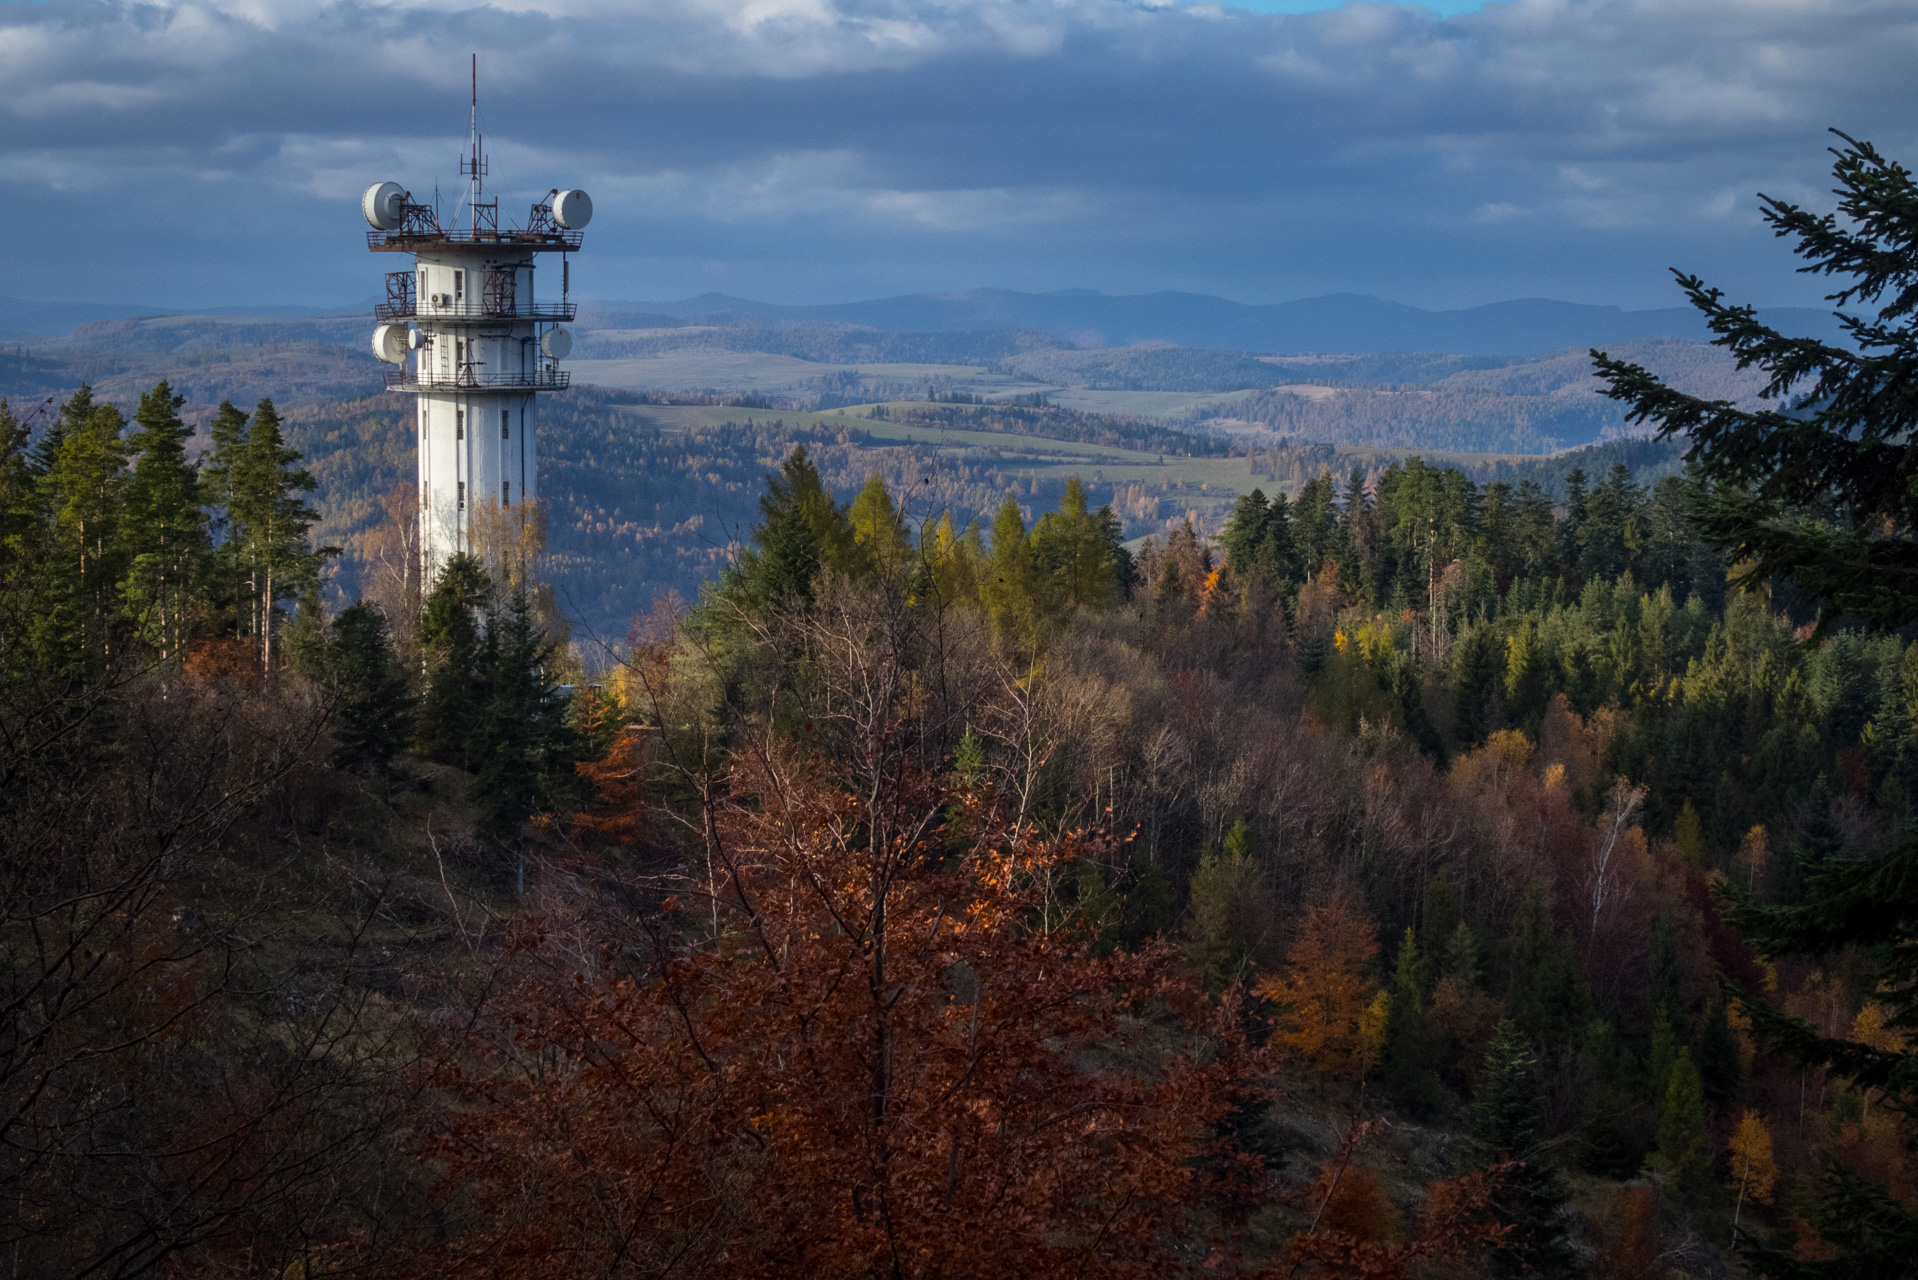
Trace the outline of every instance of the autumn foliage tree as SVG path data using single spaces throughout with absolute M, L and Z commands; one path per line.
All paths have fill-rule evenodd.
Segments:
M 478 1049 L 442 1081 L 456 1101 L 430 1142 L 446 1168 L 449 1205 L 475 1226 L 443 1266 L 497 1277 L 578 1274 L 1009 1276 L 1164 1273 L 1178 1261 L 1166 1233 L 1200 1191 L 1198 1167 L 1241 1061 L 1228 1009 L 1212 1012 L 1156 946 L 1099 954 L 1089 930 L 1039 928 L 1042 883 L 1085 852 L 1078 842 L 1017 836 L 986 794 L 956 791 L 899 752 L 899 730 L 872 719 L 833 763 L 800 749 L 768 748 L 734 761 L 722 803 L 707 809 L 715 901 L 661 903 L 592 970 L 564 976 L 536 964 Z
M 1387 1028 L 1389 1003 L 1372 972 L 1378 951 L 1376 926 L 1363 910 L 1341 895 L 1309 911 L 1287 953 L 1284 970 L 1258 984 L 1256 993 L 1275 1006 L 1272 1043 L 1323 1078 L 1356 1079 L 1376 1064 L 1383 1050 Z

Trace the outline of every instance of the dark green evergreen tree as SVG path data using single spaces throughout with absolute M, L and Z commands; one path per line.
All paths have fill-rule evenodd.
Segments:
M 1582 547 L 1585 541 L 1584 530 L 1588 492 L 1587 487 L 1588 477 L 1582 468 L 1574 468 L 1568 475 L 1565 482 L 1563 507 L 1565 516 L 1558 526 L 1557 560 L 1567 572 L 1577 579 Z
M 262 400 L 253 414 L 245 445 L 235 458 L 229 481 L 231 519 L 244 530 L 241 551 L 252 595 L 253 632 L 259 637 L 262 671 L 274 670 L 276 625 L 281 600 L 298 597 L 317 578 L 322 565 L 338 548 L 312 549 L 307 535 L 317 516 L 301 496 L 316 486 L 311 474 L 295 466 L 302 455 L 286 445 L 278 413 L 270 400 Z
M 1623 463 L 1614 463 L 1605 480 L 1586 495 L 1577 536 L 1576 577 L 1582 582 L 1596 578 L 1608 583 L 1631 569 L 1640 535 L 1636 523 L 1639 495 Z
M 1047 596 L 1066 608 L 1104 608 L 1116 597 L 1119 575 L 1102 517 L 1090 510 L 1083 485 L 1077 475 L 1069 478 L 1058 509 L 1037 519 L 1029 537 L 1037 571 L 1048 579 Z
M 795 449 L 778 472 L 768 477 L 766 491 L 760 500 L 760 520 L 753 530 L 753 546 L 742 552 L 726 578 L 727 591 L 743 604 L 760 606 L 787 601 L 811 601 L 817 576 L 828 566 L 849 572 L 859 557 L 854 534 L 845 510 L 827 492 L 803 444 Z
M 481 658 L 484 692 L 471 763 L 475 775 L 472 796 L 480 814 L 479 832 L 501 843 L 515 843 L 529 818 L 572 796 L 582 741 L 569 720 L 568 701 L 549 674 L 555 647 L 535 618 L 524 593 L 518 591 L 493 615 L 486 629 Z
M 336 745 L 332 758 L 334 766 L 378 778 L 386 775 L 411 736 L 414 699 L 387 635 L 385 621 L 374 606 L 360 601 L 339 612 L 327 627 L 320 655 L 320 675 L 331 704 L 331 726 Z
M 252 615 L 250 592 L 246 582 L 245 551 L 249 532 L 243 521 L 245 503 L 235 512 L 235 468 L 245 470 L 243 459 L 248 442 L 249 417 L 228 401 L 221 402 L 209 426 L 210 451 L 201 467 L 202 492 L 209 514 L 209 531 L 215 543 L 212 555 L 212 603 L 222 616 L 221 628 L 234 635 L 247 634 L 246 622 Z
M 94 405 L 89 387 L 82 387 L 63 407 L 53 429 L 34 453 L 36 500 L 45 529 L 42 606 L 33 620 L 35 648 L 51 666 L 77 672 L 100 667 L 121 650 L 117 642 L 121 627 L 117 596 L 126 569 L 124 527 L 126 446 L 122 434 L 126 419 L 111 405 Z
M 1528 479 L 1520 482 L 1515 497 L 1516 507 L 1513 534 L 1516 546 L 1516 559 L 1524 575 L 1536 575 L 1553 571 L 1557 555 L 1557 525 L 1549 498 L 1536 482 Z
M 478 558 L 463 553 L 448 560 L 423 607 L 418 641 L 426 659 L 425 686 L 417 718 L 418 749 L 427 758 L 468 768 L 472 762 L 485 709 L 487 681 L 484 626 L 493 601 L 494 586 Z
M 134 629 L 155 649 L 163 663 L 179 662 L 203 599 L 209 541 L 197 468 L 187 460 L 185 442 L 193 432 L 177 412 L 185 401 L 164 380 L 141 397 L 128 443 L 133 467 L 125 488 L 124 524 L 127 567 L 120 591 Z
M 1554 930 L 1541 885 L 1531 884 L 1521 901 L 1517 933 L 1511 945 L 1506 998 L 1508 1013 L 1527 1040 L 1554 1060 L 1578 1047 L 1590 1018 L 1590 1001 L 1573 946 Z
M 1457 640 L 1452 652 L 1452 683 L 1456 732 L 1460 742 L 1467 746 L 1476 745 L 1501 726 L 1506 662 L 1503 639 L 1498 628 L 1489 621 L 1470 625 Z
M 1706 1123 L 1702 1085 L 1688 1049 L 1679 1048 L 1668 1075 L 1657 1131 L 1657 1167 L 1670 1179 L 1675 1189 L 1693 1206 L 1711 1186 L 1713 1165 Z
M 1495 1275 L 1568 1276 L 1577 1273 L 1559 1209 L 1565 1198 L 1556 1170 L 1548 1162 L 1543 1145 L 1538 1064 L 1517 1026 L 1507 1017 L 1497 1025 L 1478 1079 L 1473 1106 L 1474 1135 L 1490 1159 L 1516 1162 L 1498 1184 L 1489 1207 L 1509 1229 L 1500 1247 L 1488 1259 Z
M 1405 929 L 1395 959 L 1390 990 L 1388 1041 L 1383 1077 L 1386 1088 L 1407 1105 L 1426 1114 L 1437 1114 L 1446 1107 L 1449 1096 L 1433 1065 L 1437 1054 L 1437 1041 L 1425 1003 L 1425 966 L 1413 929 Z
M 1298 554 L 1294 543 L 1290 508 L 1284 493 L 1275 494 L 1269 502 L 1261 490 L 1255 489 L 1237 501 L 1220 536 L 1220 543 L 1235 574 L 1244 581 L 1261 576 L 1273 591 L 1288 595 L 1296 590 L 1299 581 Z

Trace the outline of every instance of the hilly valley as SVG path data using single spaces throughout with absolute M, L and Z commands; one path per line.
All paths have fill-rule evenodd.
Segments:
M 1333 353 L 1180 346 L 1157 340 L 1091 347 L 1031 324 L 1070 320 L 1067 309 L 1135 300 L 983 293 L 871 304 L 851 319 L 704 299 L 718 313 L 680 315 L 691 307 L 586 305 L 576 328 L 575 392 L 543 402 L 541 484 L 549 506 L 549 575 L 577 626 L 613 638 L 662 591 L 690 598 L 729 558 L 754 521 L 760 479 L 803 442 L 833 490 L 847 498 L 874 473 L 905 495 L 907 516 L 982 523 L 1009 493 L 1031 517 L 1055 504 L 1069 477 L 1082 477 L 1094 504 L 1110 505 L 1130 540 L 1190 524 L 1216 534 L 1234 500 L 1254 487 L 1291 493 L 1324 470 L 1373 476 L 1411 454 L 1458 465 L 1479 480 L 1533 475 L 1555 492 L 1579 450 L 1595 446 L 1588 473 L 1621 458 L 1648 481 L 1677 468 L 1675 448 L 1632 445 L 1619 408 L 1597 395 L 1584 348 L 1515 354 L 1368 350 L 1400 332 L 1372 312 L 1373 338 Z M 380 393 L 364 315 L 115 315 L 21 343 L 0 357 L 0 392 L 25 414 L 84 383 L 125 408 L 161 378 L 187 399 L 186 419 L 204 424 L 219 403 L 274 399 L 317 481 L 318 538 L 343 549 L 331 590 L 342 601 L 364 588 L 385 528 L 406 500 L 414 465 L 409 401 Z M 1670 336 L 1628 339 L 1612 347 L 1698 395 L 1749 402 L 1759 385 L 1714 347 Z M 1150 312 L 1169 322 L 1199 306 L 1187 298 Z M 960 320 L 1033 322 L 980 328 L 930 327 Z M 1557 310 L 1561 330 L 1591 311 Z

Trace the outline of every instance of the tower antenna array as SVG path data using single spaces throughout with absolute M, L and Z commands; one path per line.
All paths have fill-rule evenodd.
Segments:
M 578 250 L 593 206 L 585 191 L 554 189 L 532 205 L 524 226 L 500 226 L 497 200 L 485 201 L 483 181 L 489 169 L 477 123 L 477 53 L 471 61 L 469 150 L 459 164 L 469 183 L 467 227 L 442 226 L 432 206 L 418 204 L 402 185 L 388 181 L 368 187 L 362 202 L 372 252 L 413 254 L 411 269 L 387 273 L 385 300 L 375 308 L 374 354 L 395 367 L 383 376 L 387 388 L 416 395 L 419 518 L 423 577 L 429 583 L 450 556 L 474 550 L 475 517 L 487 508 L 513 509 L 537 500 L 536 395 L 567 388 L 570 375 L 559 367 L 571 350 L 571 336 L 562 326 L 577 314 L 562 285 L 559 302 L 539 302 L 534 289 L 539 254 Z

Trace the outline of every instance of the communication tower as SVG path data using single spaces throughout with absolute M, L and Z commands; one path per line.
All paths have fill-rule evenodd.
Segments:
M 411 254 L 413 267 L 385 275 L 385 300 L 375 307 L 374 352 L 381 361 L 400 367 L 383 375 L 387 389 L 416 395 L 418 495 L 423 581 L 429 584 L 447 558 L 473 548 L 472 518 L 490 502 L 508 510 L 538 499 L 536 394 L 567 389 L 570 374 L 558 367 L 573 345 L 565 324 L 577 311 L 569 299 L 569 253 L 578 250 L 593 207 L 585 191 L 555 189 L 531 208 L 525 227 L 500 226 L 498 200 L 484 199 L 489 165 L 477 125 L 477 62 L 475 56 L 469 154 L 459 161 L 467 185 L 464 226 L 458 211 L 442 226 L 436 206 L 418 203 L 400 183 L 380 182 L 366 189 L 362 204 L 371 252 Z M 534 270 L 541 254 L 560 253 L 561 278 L 558 302 L 537 301 Z

